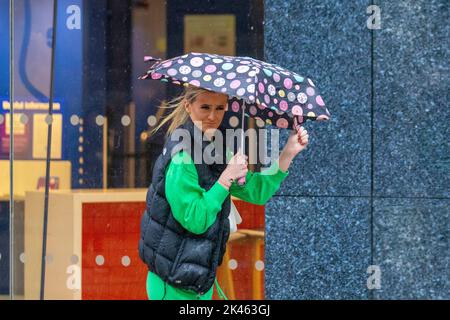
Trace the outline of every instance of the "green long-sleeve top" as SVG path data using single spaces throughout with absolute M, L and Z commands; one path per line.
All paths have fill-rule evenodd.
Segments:
M 284 172 L 279 167 L 278 161 L 274 162 L 268 169 L 262 172 L 247 172 L 245 185 L 240 186 L 234 181 L 228 190 L 217 181 L 210 189 L 206 190 L 199 185 L 198 174 L 194 163 L 190 155 L 183 150 L 174 155 L 165 172 L 165 193 L 175 219 L 187 230 L 196 234 L 202 234 L 213 224 L 228 194 L 250 203 L 264 205 L 279 188 L 282 182 L 288 175 L 289 171 Z M 164 282 L 155 274 L 149 271 L 147 282 L 147 291 L 150 298 L 164 295 Z M 167 285 L 168 291 L 165 299 L 195 299 L 199 297 L 195 294 Z M 207 299 L 211 298 L 213 287 L 203 297 Z M 228 150 L 227 155 L 228 160 L 233 156 Z
M 278 162 L 274 162 L 270 168 L 262 172 L 254 172 L 248 171 L 246 177 L 246 185 L 240 186 L 234 181 L 228 190 L 217 181 L 209 190 L 203 189 L 198 182 L 198 174 L 191 157 L 185 152 L 181 151 L 173 157 L 166 171 L 166 176 L 165 193 L 175 218 L 184 228 L 193 233 L 198 234 L 204 233 L 214 222 L 218 213 L 221 209 L 222 205 L 228 194 L 247 202 L 260 205 L 264 205 L 273 195 L 279 188 L 281 184 L 290 171 L 283 172 L 278 166 Z

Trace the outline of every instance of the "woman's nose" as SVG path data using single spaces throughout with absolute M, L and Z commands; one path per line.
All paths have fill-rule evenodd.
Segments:
M 209 114 L 208 118 L 210 121 L 214 121 L 216 117 L 216 115 L 214 111 Z

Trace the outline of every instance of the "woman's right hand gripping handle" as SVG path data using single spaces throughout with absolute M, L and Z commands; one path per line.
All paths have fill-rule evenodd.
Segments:
M 247 163 L 248 156 L 241 153 L 240 148 L 237 153 L 231 158 L 226 168 L 222 173 L 218 181 L 223 186 L 228 190 L 231 186 L 232 182 L 240 178 L 245 177 L 248 171 L 248 161 Z

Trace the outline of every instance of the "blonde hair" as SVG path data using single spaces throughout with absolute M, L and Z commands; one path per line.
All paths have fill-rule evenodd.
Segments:
M 210 92 L 209 90 L 202 88 L 190 85 L 184 87 L 183 93 L 168 102 L 164 101 L 159 108 L 162 109 L 175 109 L 167 115 L 155 128 L 150 131 L 151 136 L 165 124 L 170 121 L 172 121 L 166 133 L 166 138 L 177 128 L 181 125 L 185 123 L 189 116 L 189 115 L 185 107 L 186 103 L 193 103 L 197 97 L 201 94 L 205 92 Z

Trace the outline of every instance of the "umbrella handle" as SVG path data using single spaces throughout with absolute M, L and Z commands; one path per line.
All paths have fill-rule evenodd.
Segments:
M 244 118 L 245 110 L 245 100 L 243 101 L 242 112 L 242 130 L 241 141 L 242 153 L 245 154 L 245 149 L 244 134 L 244 130 L 245 116 Z M 239 178 L 237 182 L 238 185 L 243 186 L 246 182 L 246 176 Z
M 239 178 L 237 183 L 239 183 L 237 184 L 241 186 L 244 185 L 246 182 L 246 178 L 245 176 L 240 178 Z

